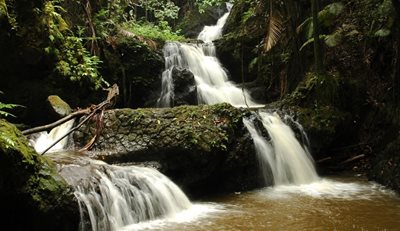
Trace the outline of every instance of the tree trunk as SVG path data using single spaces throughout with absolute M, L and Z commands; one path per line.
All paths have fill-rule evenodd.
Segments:
M 320 35 L 318 18 L 319 6 L 319 0 L 311 0 L 312 19 L 314 32 L 313 30 L 314 46 L 314 55 L 315 69 L 316 73 L 321 74 L 324 72 L 324 68 L 322 50 L 321 42 L 319 37 Z

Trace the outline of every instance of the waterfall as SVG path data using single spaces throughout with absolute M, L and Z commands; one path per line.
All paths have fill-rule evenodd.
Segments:
M 268 142 L 261 134 L 261 133 L 250 119 L 242 119 L 245 125 L 252 137 L 259 160 L 264 179 L 267 180 L 272 176 L 275 185 L 298 184 L 306 184 L 318 180 L 318 176 L 316 172 L 312 158 L 306 147 L 303 147 L 297 139 L 292 129 L 286 124 L 285 124 L 277 113 L 270 113 L 259 111 L 257 116 L 261 121 L 271 139 Z
M 231 10 L 232 6 L 232 4 L 230 3 L 226 3 L 226 5 L 228 12 L 224 14 L 221 18 L 219 18 L 216 24 L 217 25 L 209 26 L 204 26 L 203 30 L 200 32 L 197 38 L 198 39 L 206 43 L 211 43 L 222 36 L 222 30 L 227 20 Z
M 30 141 L 30 143 L 38 153 L 42 153 L 44 151 L 48 148 L 55 142 L 63 136 L 73 127 L 75 121 L 76 120 L 72 119 L 54 128 L 49 132 L 44 131 L 42 132 L 37 133 L 31 136 Z M 59 151 L 65 149 L 68 144 L 69 140 L 69 137 L 67 136 L 60 141 L 56 144 L 50 149 L 49 148 L 48 152 L 52 152 Z
M 100 231 L 104 230 L 113 231 L 119 230 L 126 226 L 157 218 L 162 218 L 169 217 L 193 206 L 187 197 L 176 184 L 158 171 L 152 168 L 133 166 L 119 166 L 109 165 L 101 161 L 93 160 L 86 156 L 62 152 L 68 143 L 68 138 L 64 138 L 51 149 L 48 155 L 55 161 L 59 163 L 60 173 L 68 183 L 75 188 L 74 194 L 78 201 L 81 219 L 80 230 L 84 231 L 87 230 Z M 38 152 L 43 151 L 69 131 L 73 125 L 74 121 L 72 120 L 52 129 L 49 133 L 45 132 L 38 133 L 32 136 L 30 141 Z M 203 212 L 207 212 L 205 208 Z
M 165 62 L 165 69 L 162 74 L 162 84 L 161 95 L 157 102 L 157 107 L 170 107 L 172 103 L 172 99 L 174 98 L 174 88 L 172 76 L 173 68 L 176 67 L 182 67 L 182 58 L 180 54 L 179 47 L 178 43 L 168 43 L 164 46 L 163 51 Z
M 214 26 L 205 26 L 198 36 L 198 39 L 204 42 L 200 44 L 193 44 L 174 42 L 169 42 L 165 45 L 163 50 L 166 66 L 162 76 L 162 92 L 158 102 L 158 106 L 167 107 L 173 106 L 171 102 L 174 93 L 173 80 L 171 75 L 173 67 L 183 68 L 191 71 L 194 74 L 197 90 L 198 103 L 211 104 L 226 102 L 238 107 L 260 107 L 261 105 L 255 102 L 247 91 L 238 87 L 228 79 L 228 75 L 216 56 L 216 50 L 212 41 L 221 37 L 222 29 L 226 22 L 232 5 L 228 3 L 227 6 L 228 12 L 223 15 Z
M 186 209 L 190 208 L 192 204 L 183 192 L 173 182 L 156 170 L 151 168 L 131 166 L 127 167 L 105 165 L 103 172 L 96 169 L 89 181 L 82 182 L 76 186 L 75 195 L 79 202 L 81 218 L 80 230 L 111 230 L 109 231 L 119 230 L 125 226 L 157 218 L 167 217 Z M 84 222 L 89 220 L 90 224 Z

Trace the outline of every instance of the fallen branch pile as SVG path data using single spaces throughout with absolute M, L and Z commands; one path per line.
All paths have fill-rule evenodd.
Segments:
M 115 105 L 117 96 L 119 95 L 119 87 L 115 84 L 110 88 L 106 89 L 108 92 L 107 99 L 99 104 L 97 105 L 93 105 L 87 108 L 76 111 L 64 117 L 59 120 L 47 125 L 40 126 L 22 131 L 22 134 L 27 135 L 39 132 L 48 130 L 58 126 L 68 121 L 77 117 L 87 115 L 80 123 L 71 129 L 65 134 L 58 139 L 45 150 L 40 154 L 42 155 L 44 154 L 60 141 L 70 134 L 75 131 L 79 128 L 95 115 L 99 113 L 103 114 L 104 110 L 111 107 Z M 94 141 L 97 136 L 97 133 L 90 143 L 80 150 L 80 151 L 84 150 L 88 148 L 92 145 Z

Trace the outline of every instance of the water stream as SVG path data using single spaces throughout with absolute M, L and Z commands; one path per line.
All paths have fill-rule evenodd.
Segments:
M 124 229 L 125 231 L 142 230 L 185 231 L 246 231 L 250 230 L 257 231 L 271 230 L 276 231 L 305 231 L 316 230 L 320 231 L 331 230 L 343 231 L 348 230 L 393 230 L 400 230 L 400 197 L 393 192 L 360 176 L 345 175 L 340 177 L 328 178 L 309 184 L 300 186 L 296 185 L 271 187 L 247 192 L 240 192 L 208 198 L 207 200 L 219 204 L 219 211 L 191 221 L 178 223 L 173 220 L 168 220 L 135 227 L 135 229 Z

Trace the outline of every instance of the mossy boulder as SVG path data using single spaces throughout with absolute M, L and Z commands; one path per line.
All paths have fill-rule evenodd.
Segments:
M 92 150 L 95 157 L 109 163 L 120 164 L 134 164 L 146 162 L 159 162 L 159 170 L 185 189 L 185 191 L 195 194 L 203 194 L 206 190 L 219 191 L 233 191 L 253 188 L 261 184 L 261 180 L 256 157 L 252 140 L 242 122 L 242 118 L 250 113 L 249 111 L 235 108 L 228 104 L 216 104 L 218 105 L 182 106 L 173 108 L 141 109 L 119 109 L 107 111 L 104 116 L 105 124 L 100 136 L 98 136 Z M 74 135 L 77 147 L 83 147 L 96 133 L 94 123 L 81 128 Z
M 53 109 L 55 113 L 56 113 L 61 117 L 63 117 L 69 115 L 72 111 L 71 107 L 63 100 L 58 96 L 56 95 L 50 95 L 47 99 L 50 105 Z
M 79 222 L 79 209 L 75 200 L 73 193 L 62 177 L 58 173 L 53 163 L 48 159 L 37 154 L 32 147 L 28 146 L 28 141 L 15 126 L 9 123 L 4 120 L 0 120 L 0 195 L 2 208 L 5 212 L 2 216 L 2 225 L 5 227 L 13 227 L 14 230 L 77 230 Z

